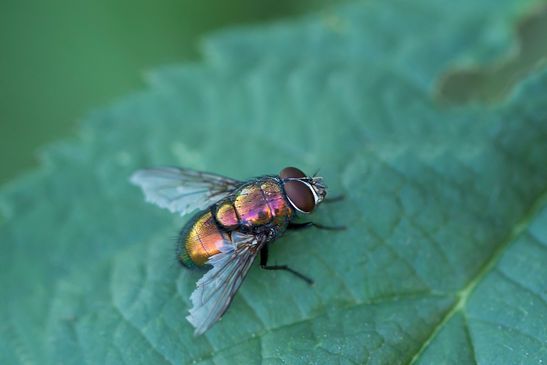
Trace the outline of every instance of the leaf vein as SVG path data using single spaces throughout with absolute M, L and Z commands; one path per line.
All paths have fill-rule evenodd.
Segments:
M 543 206 L 547 201 L 547 189 L 541 193 L 521 220 L 515 224 L 513 230 L 511 230 L 506 239 L 501 243 L 488 260 L 486 260 L 475 276 L 469 281 L 467 285 L 458 292 L 459 299 L 447 313 L 432 330 L 422 345 L 412 357 L 409 364 L 414 364 L 420 357 L 447 322 L 458 312 L 464 310 L 469 298 L 477 286 L 481 281 L 494 267 L 502 256 L 505 251 L 511 244 L 515 242 L 516 238 L 525 232 L 534 216 Z

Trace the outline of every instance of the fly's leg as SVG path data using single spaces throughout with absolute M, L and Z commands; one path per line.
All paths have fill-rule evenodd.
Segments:
M 342 194 L 331 197 L 328 197 L 323 200 L 322 203 L 330 203 L 339 202 L 345 199 L 345 196 Z
M 344 226 L 327 226 L 320 224 L 312 222 L 306 222 L 302 223 L 289 223 L 287 229 L 293 230 L 297 230 L 314 227 L 319 229 L 335 231 L 345 230 L 347 228 Z
M 268 246 L 266 245 L 260 250 L 260 265 L 262 269 L 269 270 L 282 270 L 287 271 L 291 273 L 302 280 L 303 280 L 308 284 L 313 286 L 313 280 L 306 276 L 290 268 L 286 265 L 277 265 L 269 266 L 267 265 L 268 259 Z

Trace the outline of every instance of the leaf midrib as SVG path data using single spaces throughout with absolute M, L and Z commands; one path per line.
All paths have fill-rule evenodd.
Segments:
M 465 323 L 466 331 L 470 334 L 467 318 L 465 310 L 468 300 L 484 277 L 489 273 L 498 262 L 507 249 L 529 226 L 534 217 L 547 203 L 547 190 L 546 188 L 531 205 L 530 209 L 524 214 L 523 218 L 516 223 L 508 236 L 498 247 L 489 258 L 481 267 L 477 274 L 455 295 L 459 298 L 451 308 L 433 329 L 430 334 L 410 360 L 409 365 L 415 364 L 437 335 L 454 315 L 461 312 L 465 319 Z M 469 337 L 471 347 L 472 345 L 473 355 L 476 364 L 475 350 L 471 339 L 473 338 Z

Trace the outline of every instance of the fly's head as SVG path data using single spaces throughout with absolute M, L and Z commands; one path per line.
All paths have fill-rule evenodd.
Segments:
M 327 187 L 324 183 L 322 177 L 312 176 L 309 181 L 309 185 L 311 186 L 313 194 L 314 194 L 315 204 L 316 206 L 323 201 L 327 194 Z
M 323 201 L 327 194 L 327 188 L 323 181 L 322 177 L 318 177 L 314 176 L 310 177 L 305 175 L 302 171 L 294 167 L 286 167 L 280 172 L 280 176 L 283 182 L 287 197 L 292 206 L 298 211 L 305 214 L 310 213 Z

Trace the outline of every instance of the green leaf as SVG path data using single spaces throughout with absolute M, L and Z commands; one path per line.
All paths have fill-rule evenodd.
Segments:
M 365 1 L 292 22 L 223 32 L 205 42 L 205 63 L 164 68 L 150 75 L 150 87 L 88 117 L 77 140 L 57 143 L 45 152 L 42 168 L 4 187 L 0 195 L 0 291 L 0 364 L 94 364 L 363 363 L 378 364 L 421 363 L 541 364 L 547 357 L 547 288 L 547 69 L 540 67 L 528 73 L 507 98 L 495 104 L 444 105 L 434 97 L 436 83 L 453 68 L 489 65 L 516 47 L 514 25 L 534 8 L 534 1 L 446 1 Z M 294 165 L 311 172 L 320 167 L 332 194 L 345 193 L 346 201 L 322 206 L 312 219 L 328 224 L 347 224 L 346 232 L 303 231 L 289 233 L 271 248 L 272 261 L 296 267 L 317 281 L 312 289 L 281 272 L 266 272 L 253 268 L 224 319 L 198 339 L 186 319 L 190 294 L 200 273 L 183 270 L 174 262 L 174 236 L 186 220 L 145 203 L 140 192 L 128 183 L 128 175 L 137 168 L 167 164 L 180 165 L 242 178 L 279 171 L 284 165 Z

